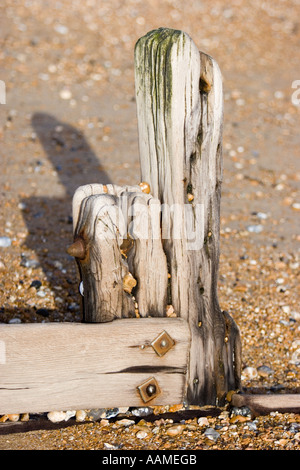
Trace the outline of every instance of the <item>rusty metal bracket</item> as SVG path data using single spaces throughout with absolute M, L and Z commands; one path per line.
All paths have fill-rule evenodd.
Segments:
M 158 356 L 162 356 L 166 354 L 175 344 L 175 342 L 168 333 L 164 330 L 163 332 L 159 334 L 159 336 L 152 341 L 151 345 Z
M 154 377 L 151 377 L 137 387 L 141 396 L 142 400 L 146 403 L 158 396 L 161 392 L 160 388 L 157 381 Z

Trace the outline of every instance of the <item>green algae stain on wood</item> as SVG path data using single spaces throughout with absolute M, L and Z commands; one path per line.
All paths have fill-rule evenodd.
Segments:
M 187 33 L 166 28 L 161 28 L 150 32 L 139 40 L 135 49 L 136 94 L 141 172 L 141 180 L 149 182 L 152 195 L 170 210 L 170 218 L 162 216 L 162 238 L 170 274 L 168 289 L 169 300 L 178 316 L 188 321 L 191 332 L 191 355 L 187 377 L 187 391 L 186 402 L 190 404 L 213 405 L 222 403 L 228 389 L 239 389 L 240 381 L 239 329 L 233 328 L 229 339 L 225 341 L 226 317 L 219 305 L 217 295 L 217 283 L 219 256 L 220 186 L 222 174 L 222 134 L 223 102 L 222 79 L 217 63 L 207 54 L 200 52 Z M 183 210 L 181 219 L 169 209 L 176 206 L 184 207 L 187 203 L 191 219 L 185 227 Z

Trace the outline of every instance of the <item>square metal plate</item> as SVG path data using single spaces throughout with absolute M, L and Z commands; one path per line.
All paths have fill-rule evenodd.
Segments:
M 141 397 L 145 403 L 153 399 L 158 396 L 161 392 L 161 391 L 157 382 L 155 378 L 151 377 L 146 381 L 139 386 L 137 387 L 140 393 Z
M 151 345 L 158 356 L 162 356 L 166 354 L 175 344 L 175 342 L 165 330 L 163 332 L 159 334 L 159 336 L 152 341 Z

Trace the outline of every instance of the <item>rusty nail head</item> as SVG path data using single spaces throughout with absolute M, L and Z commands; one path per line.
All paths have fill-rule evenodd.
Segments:
M 157 382 L 155 378 L 151 377 L 143 383 L 137 387 L 141 396 L 142 399 L 145 403 L 153 399 L 158 396 L 161 392 L 161 391 Z
M 162 356 L 165 354 L 174 346 L 175 342 L 166 331 L 163 331 L 163 332 L 159 334 L 159 336 L 152 341 L 151 345 L 158 356 Z

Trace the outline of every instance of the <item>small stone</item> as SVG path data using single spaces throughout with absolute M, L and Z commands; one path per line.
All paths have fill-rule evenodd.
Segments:
M 135 417 L 140 417 L 147 416 L 153 413 L 153 412 L 152 408 L 148 407 L 140 407 L 142 408 L 137 408 L 132 410 L 132 415 L 137 416 Z
M 300 321 L 300 312 L 293 311 L 292 313 L 291 311 L 291 318 L 296 321 Z
M 4 422 L 3 423 L 7 421 L 8 420 L 8 416 L 6 413 L 4 416 L 3 414 L 0 418 L 0 422 Z
M 68 420 L 76 415 L 76 411 L 72 410 L 67 410 L 65 413 L 65 421 L 69 421 Z
M 10 245 L 11 247 L 11 240 L 10 238 L 6 236 L 2 236 L 1 238 L 0 236 L 0 247 L 5 248 L 9 247 Z
M 247 226 L 247 231 L 251 233 L 261 233 L 263 230 L 263 226 L 259 224 L 257 225 L 251 225 Z
M 56 423 L 61 422 L 65 420 L 66 414 L 64 411 L 52 411 L 47 414 L 47 417 L 51 422 Z
M 249 367 L 244 368 L 242 372 L 242 378 L 245 379 L 254 379 L 254 378 L 258 377 L 258 373 L 256 368 L 252 367 L 249 366 Z
M 20 421 L 24 422 L 28 422 L 30 417 L 29 418 L 29 413 L 23 413 L 25 414 L 21 414 Z
M 103 426 L 108 426 L 109 424 L 109 420 L 107 419 L 101 419 L 100 421 L 100 425 Z
M 256 423 L 253 421 L 249 421 L 246 423 L 248 427 L 251 431 L 256 431 L 257 429 Z
M 105 414 L 105 418 L 109 419 L 114 417 L 118 415 L 119 413 L 119 408 L 114 408 L 112 409 L 107 409 Z
M 104 448 L 110 450 L 117 450 L 119 447 L 120 446 L 108 443 L 104 443 Z
M 61 99 L 66 100 L 70 100 L 72 98 L 72 94 L 70 90 L 68 89 L 65 89 L 61 90 L 59 94 Z
M 125 414 L 129 409 L 129 407 L 119 407 L 118 410 L 119 410 L 119 414 Z
M 257 373 L 258 371 L 259 376 L 263 377 L 267 377 L 273 374 L 274 372 L 270 367 L 263 365 L 257 368 Z
M 136 437 L 139 439 L 143 439 L 147 437 L 148 437 L 149 433 L 148 432 L 144 430 L 141 430 L 136 433 Z
M 268 214 L 261 212 L 257 212 L 256 216 L 261 219 L 265 219 L 264 220 L 268 218 Z
M 9 420 L 10 421 L 15 422 L 19 421 L 20 415 L 18 414 L 9 414 L 7 415 Z
M 234 416 L 238 416 L 251 417 L 251 411 L 248 407 L 244 406 L 242 407 L 233 407 L 231 411 L 231 417 Z
M 80 422 L 84 422 L 87 416 L 87 412 L 84 410 L 77 410 L 76 413 L 75 418 L 76 416 L 76 421 Z
M 174 437 L 179 435 L 183 432 L 184 428 L 184 426 L 182 425 L 177 425 L 173 426 L 169 427 L 166 432 L 168 436 Z
M 293 209 L 296 210 L 300 210 L 300 203 L 293 203 L 292 206 Z
M 205 417 L 200 417 L 198 420 L 198 424 L 201 426 L 208 426 L 209 424 L 209 422 L 207 418 Z
M 216 442 L 220 435 L 214 428 L 213 428 L 210 427 L 205 430 L 204 435 L 209 439 L 215 442 Z
M 249 417 L 240 415 L 236 415 L 231 418 L 230 419 L 230 423 L 233 424 L 237 422 L 245 422 L 249 420 L 251 418 Z
M 176 317 L 176 314 L 172 305 L 168 305 L 166 309 L 166 316 L 169 317 Z
M 28 259 L 25 255 L 21 255 L 21 261 L 20 265 L 23 267 L 30 268 L 34 268 L 32 269 L 39 267 L 39 262 L 36 260 L 32 259 Z
M 31 287 L 33 287 L 38 290 L 42 285 L 41 281 L 37 280 L 33 280 L 30 286 Z
M 11 324 L 18 324 L 22 323 L 22 320 L 19 318 L 14 318 L 10 319 L 8 323 Z
M 135 421 L 128 419 L 125 418 L 117 421 L 116 420 L 116 424 L 120 425 L 118 426 L 123 426 L 125 427 L 130 426 L 136 423 L 135 422 Z
M 96 421 L 98 420 L 106 417 L 106 410 L 102 408 L 100 409 L 95 409 L 89 410 L 89 412 L 87 414 L 88 418 Z
M 60 24 L 56 24 L 54 27 L 54 30 L 59 33 L 59 34 L 64 35 L 68 34 L 69 30 L 70 29 L 66 26 Z

